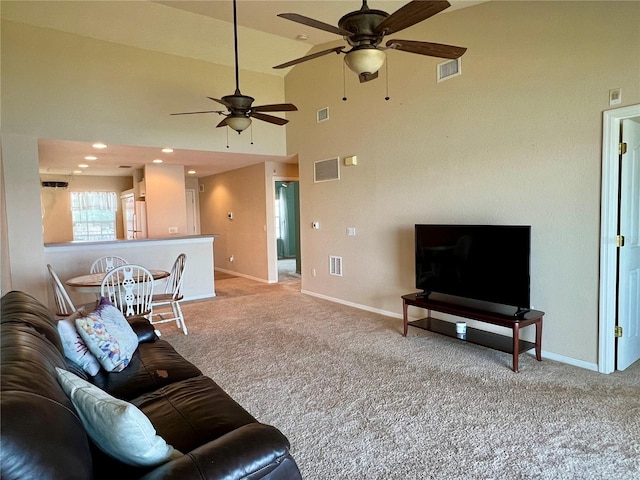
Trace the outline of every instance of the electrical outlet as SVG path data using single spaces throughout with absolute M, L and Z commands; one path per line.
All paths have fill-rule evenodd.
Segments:
M 354 236 L 356 235 L 356 231 L 355 227 L 347 227 L 347 236 Z
M 317 276 L 317 272 L 315 268 L 313 269 L 312 270 L 312 276 L 315 277 Z
M 169 227 L 169 234 L 177 234 L 179 230 L 178 231 L 178 227 Z

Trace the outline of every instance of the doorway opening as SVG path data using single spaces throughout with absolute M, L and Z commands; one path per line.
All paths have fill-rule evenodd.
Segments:
M 278 272 L 278 282 L 282 281 L 284 277 L 291 275 L 299 276 L 301 272 L 300 250 L 300 222 L 299 199 L 299 182 L 295 180 L 277 180 L 275 184 L 275 204 L 274 209 Z

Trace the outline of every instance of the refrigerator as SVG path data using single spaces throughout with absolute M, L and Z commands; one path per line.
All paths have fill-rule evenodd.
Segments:
M 123 215 L 125 235 L 125 239 L 134 239 L 147 238 L 147 229 L 146 206 L 144 201 L 135 200 L 134 194 L 130 195 L 127 195 L 122 198 L 123 208 Z

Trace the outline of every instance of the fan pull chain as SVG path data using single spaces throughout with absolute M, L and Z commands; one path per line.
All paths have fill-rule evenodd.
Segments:
M 385 67 L 386 71 L 385 75 L 386 89 L 386 93 L 385 100 L 387 101 L 390 99 L 389 94 L 389 67 L 388 69 L 389 64 L 388 57 L 385 63 Z
M 347 101 L 346 92 L 346 82 L 345 67 L 345 63 L 343 60 L 342 64 L 343 68 L 343 96 L 342 100 L 345 101 Z
M 253 122 L 251 122 L 250 127 L 250 135 L 251 139 L 250 144 L 252 145 L 254 144 L 253 139 Z
M 227 128 L 225 128 L 226 134 L 226 148 L 229 148 L 229 128 L 231 128 L 227 126 Z

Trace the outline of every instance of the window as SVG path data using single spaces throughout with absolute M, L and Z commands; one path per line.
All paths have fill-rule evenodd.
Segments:
M 73 229 L 73 237 L 74 241 L 83 241 L 112 240 L 116 239 L 116 224 L 117 196 L 115 192 L 71 192 L 71 205 Z

